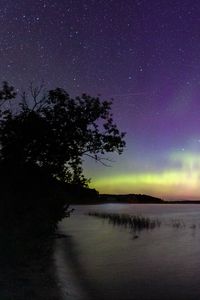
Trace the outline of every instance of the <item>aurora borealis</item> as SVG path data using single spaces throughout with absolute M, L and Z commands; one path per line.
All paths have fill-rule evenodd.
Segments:
M 200 199 L 200 7 L 199 0 L 85 0 L 76 1 L 66 0 L 0 0 L 0 38 L 1 80 L 7 80 L 19 90 L 28 85 L 30 81 L 37 83 L 44 81 L 47 87 L 64 87 L 71 95 L 78 95 L 85 92 L 95 96 L 100 93 L 102 99 L 113 98 L 113 111 L 115 120 L 121 130 L 127 132 L 126 138 L 127 146 L 122 156 L 112 155 L 108 157 L 114 160 L 111 167 L 105 167 L 92 161 L 84 161 L 85 175 L 91 178 L 91 186 L 103 193 L 144 193 L 169 199 Z
M 132 172 L 122 174 L 117 176 L 113 175 L 106 178 L 100 178 L 94 183 L 94 187 L 96 187 L 100 190 L 105 191 L 108 193 L 113 193 L 113 185 L 115 188 L 115 193 L 124 193 L 128 190 L 129 191 L 134 190 L 134 193 L 149 193 L 159 197 L 161 196 L 166 199 L 184 199 L 197 199 L 199 194 L 200 166 L 200 158 L 199 154 L 189 153 L 185 155 L 173 155 L 174 159 L 172 159 L 169 169 L 165 168 L 161 171 L 156 171 L 148 172 L 148 171 L 136 173 Z

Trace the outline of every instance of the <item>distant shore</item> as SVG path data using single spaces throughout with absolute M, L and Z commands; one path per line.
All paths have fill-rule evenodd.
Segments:
M 163 200 L 163 199 L 148 195 L 142 194 L 101 194 L 93 199 L 88 199 L 90 200 L 84 199 L 80 201 L 73 202 L 70 204 L 81 205 L 90 205 L 103 204 L 107 204 L 111 203 L 115 204 L 200 204 L 200 200 Z

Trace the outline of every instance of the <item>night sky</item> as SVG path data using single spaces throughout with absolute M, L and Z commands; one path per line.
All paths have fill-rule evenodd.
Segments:
M 0 0 L 0 70 L 1 80 L 7 80 L 19 90 L 27 87 L 30 82 L 40 83 L 43 79 L 47 88 L 63 87 L 73 96 L 85 92 L 95 96 L 100 93 L 102 99 L 114 98 L 113 110 L 115 119 L 120 129 L 127 132 L 126 138 L 127 146 L 122 156 L 113 155 L 108 157 L 115 161 L 108 168 L 91 161 L 84 161 L 85 174 L 92 179 L 91 186 L 105 193 L 145 193 L 169 199 L 200 199 L 200 0 L 194 0 L 56 0 Z

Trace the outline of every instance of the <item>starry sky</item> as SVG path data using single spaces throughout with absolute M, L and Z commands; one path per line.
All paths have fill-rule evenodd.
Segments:
M 43 80 L 47 88 L 63 87 L 73 96 L 85 92 L 95 96 L 100 94 L 102 99 L 114 99 L 113 108 L 114 118 L 121 130 L 127 132 L 126 138 L 127 146 L 122 156 L 107 155 L 113 161 L 108 168 L 93 161 L 84 160 L 85 175 L 92 179 L 91 186 L 103 193 L 144 193 L 168 199 L 200 199 L 200 4 L 199 0 L 33 0 L 0 0 L 0 72 L 1 80 L 7 80 L 19 90 L 26 88 L 31 82 L 38 84 Z

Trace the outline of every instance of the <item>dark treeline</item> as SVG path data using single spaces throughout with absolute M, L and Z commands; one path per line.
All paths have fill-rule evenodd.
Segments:
M 109 194 L 101 194 L 99 198 L 100 202 L 107 203 L 130 203 L 128 204 L 135 203 L 142 203 L 146 204 L 151 203 L 159 204 L 166 203 L 162 199 L 148 195 L 140 194 L 125 194 L 121 195 Z

